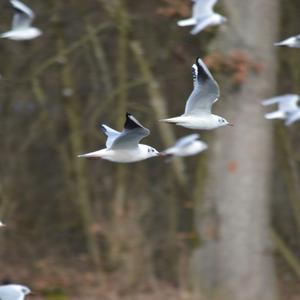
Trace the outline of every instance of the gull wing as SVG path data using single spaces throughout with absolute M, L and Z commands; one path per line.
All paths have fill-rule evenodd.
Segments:
M 218 100 L 220 94 L 218 85 L 204 63 L 200 58 L 196 58 L 196 63 L 192 66 L 192 70 L 193 78 L 194 88 L 192 92 L 187 101 L 185 108 L 185 115 L 211 114 L 211 108 L 212 104 Z
M 21 2 L 17 0 L 10 0 L 10 2 L 15 11 L 15 12 L 12 23 L 12 29 L 16 29 L 25 28 L 30 26 L 35 16 L 32 10 L 27 6 Z
M 190 144 L 198 139 L 199 139 L 200 135 L 198 134 L 191 134 L 186 136 L 185 136 L 179 139 L 178 140 L 175 144 L 174 147 L 179 148 L 184 147 Z
M 204 17 L 201 19 L 197 20 L 197 22 L 193 29 L 191 30 L 191 34 L 194 35 L 198 34 L 199 33 L 207 27 L 213 24 L 213 20 L 212 16 L 207 16 L 209 17 Z
M 142 126 L 140 122 L 137 120 L 130 114 L 126 112 L 126 120 L 124 126 L 124 128 L 120 135 L 115 139 L 110 147 L 110 149 L 114 150 L 119 149 L 132 149 L 137 148 L 140 141 L 142 139 L 150 134 L 150 130 Z
M 192 13 L 193 18 L 197 19 L 202 18 L 202 17 L 213 13 L 213 7 L 216 3 L 219 0 L 196 0 L 198 1 L 194 1 L 194 3 Z
M 266 106 L 274 104 L 278 104 L 279 108 L 280 111 L 285 112 L 291 112 L 299 109 L 297 103 L 299 99 L 299 95 L 295 94 L 285 94 L 287 95 L 283 95 L 279 96 L 264 100 L 262 103 L 265 107 Z
M 298 110 L 292 113 L 288 114 L 286 119 L 285 124 L 287 126 L 289 126 L 295 122 L 300 119 L 300 109 L 298 109 Z
M 120 132 L 115 130 L 104 124 L 102 124 L 101 123 L 100 128 L 107 136 L 106 145 L 107 148 L 110 148 L 115 139 L 122 133 Z

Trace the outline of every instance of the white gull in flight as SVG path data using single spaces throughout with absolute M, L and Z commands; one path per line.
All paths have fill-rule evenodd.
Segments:
M 265 118 L 268 119 L 284 119 L 285 121 L 285 125 L 288 126 L 300 119 L 300 108 L 297 104 L 299 100 L 299 95 L 295 94 L 285 94 L 287 95 L 283 95 L 264 100 L 263 99 L 262 104 L 265 106 L 270 106 L 268 105 L 278 104 L 278 110 L 265 114 Z
M 178 26 L 194 26 L 193 30 L 192 28 L 191 34 L 196 35 L 208 26 L 219 25 L 225 22 L 227 19 L 223 16 L 214 12 L 213 10 L 213 6 L 215 5 L 218 0 L 192 0 L 193 2 L 192 17 L 188 19 L 181 20 L 177 22 Z
M 150 134 L 150 130 L 142 126 L 131 114 L 127 113 L 123 131 L 119 132 L 103 124 L 101 126 L 103 132 L 107 135 L 106 148 L 101 150 L 77 156 L 79 157 L 96 158 L 100 158 L 115 162 L 128 163 L 140 161 L 151 157 L 155 157 L 160 155 L 158 151 L 152 147 L 142 144 L 138 144 L 142 139 Z
M 13 17 L 12 26 L 11 30 L 0 35 L 1 38 L 7 38 L 13 40 L 28 40 L 33 39 L 41 35 L 42 33 L 40 29 L 31 26 L 33 20 L 35 16 L 32 10 L 27 6 L 18 0 L 10 0 L 10 2 L 15 11 L 15 13 Z
M 195 155 L 207 149 L 208 145 L 204 142 L 199 140 L 200 136 L 201 135 L 194 133 L 196 134 L 191 134 L 178 139 L 174 146 L 171 147 L 162 152 L 161 153 L 162 156 L 167 156 L 171 157 L 176 156 L 183 157 Z
M 227 120 L 217 115 L 212 114 L 211 111 L 212 105 L 218 100 L 219 96 L 219 87 L 217 83 L 214 79 L 204 63 L 200 58 L 197 58 L 195 63 L 192 67 L 192 71 L 193 77 L 194 88 L 186 103 L 185 110 L 184 114 L 180 116 L 161 120 L 161 121 L 170 123 L 174 123 L 181 126 L 192 129 L 198 129 L 209 130 L 217 128 L 223 126 L 227 125 L 232 126 Z

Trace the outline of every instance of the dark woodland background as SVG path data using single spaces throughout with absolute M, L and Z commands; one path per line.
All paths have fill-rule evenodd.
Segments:
M 253 300 L 300 299 L 300 143 L 299 122 L 286 129 L 280 121 L 268 121 L 262 118 L 267 109 L 260 105 L 260 100 L 282 93 L 300 93 L 300 49 L 274 48 L 273 42 L 299 33 L 300 2 L 296 0 L 221 0 L 215 9 L 228 17 L 228 22 L 220 27 L 212 27 L 197 36 L 190 36 L 188 28 L 177 28 L 176 20 L 190 16 L 191 0 L 84 0 L 49 1 L 25 0 L 38 16 L 34 24 L 43 30 L 43 37 L 27 42 L 0 40 L 0 141 L 1 149 L 0 172 L 0 218 L 9 226 L 0 232 L 0 279 L 25 284 L 37 293 L 32 298 L 60 300 L 67 299 L 188 299 Z M 100 122 L 121 130 L 126 110 L 133 113 L 152 133 L 144 142 L 162 150 L 190 130 L 158 122 L 163 117 L 179 115 L 192 88 L 191 66 L 197 56 L 203 57 L 221 87 L 221 98 L 213 110 L 233 122 L 236 127 L 201 133 L 201 137 L 209 144 L 209 149 L 200 155 L 167 163 L 158 158 L 128 165 L 115 164 L 105 161 L 90 161 L 76 158 L 78 154 L 99 149 L 105 144 L 105 137 L 99 129 Z M 0 32 L 9 30 L 13 12 L 8 1 L 2 1 L 0 7 Z

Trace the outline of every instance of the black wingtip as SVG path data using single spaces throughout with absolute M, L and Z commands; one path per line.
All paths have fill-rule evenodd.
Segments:
M 124 128 L 129 130 L 137 128 L 143 128 L 143 127 L 133 116 L 133 115 L 127 112 L 126 115 L 126 120 L 124 126 Z
M 200 80 L 205 81 L 209 79 L 209 76 L 206 70 L 199 62 L 199 60 L 202 61 L 200 57 L 197 57 L 195 64 L 196 64 L 197 70 L 197 79 Z
M 107 129 L 106 131 L 105 124 L 100 124 L 99 126 L 101 130 L 105 133 L 106 133 Z

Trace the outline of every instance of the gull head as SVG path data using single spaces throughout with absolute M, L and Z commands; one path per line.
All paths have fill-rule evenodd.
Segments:
M 217 127 L 228 126 L 233 126 L 233 124 L 229 122 L 224 118 L 220 117 L 218 117 L 218 124 L 219 126 Z
M 8 287 L 16 290 L 20 293 L 25 296 L 32 293 L 30 289 L 27 287 L 23 285 L 15 284 L 10 284 L 6 286 L 8 286 Z
M 160 153 L 154 148 L 150 146 L 147 146 L 147 156 L 148 158 L 153 157 L 160 156 Z

